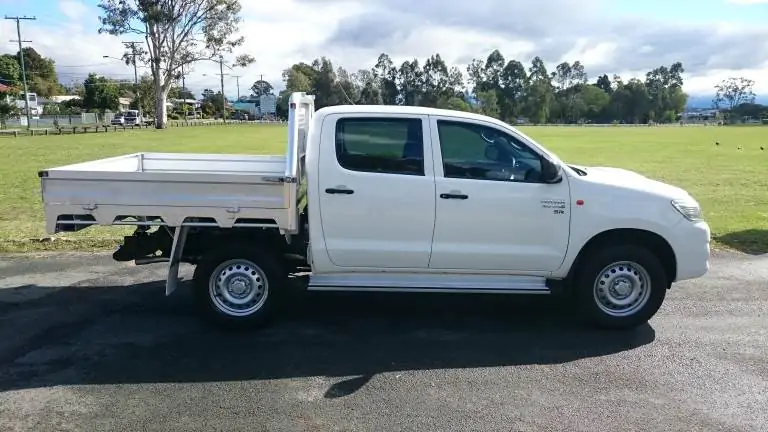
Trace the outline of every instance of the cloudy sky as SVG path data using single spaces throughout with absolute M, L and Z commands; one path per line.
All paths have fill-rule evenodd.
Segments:
M 351 71 L 371 67 L 381 52 L 388 52 L 397 63 L 413 57 L 424 58 L 438 51 L 447 62 L 463 67 L 473 58 L 485 58 L 492 49 L 499 49 L 507 59 L 515 58 L 526 63 L 535 55 L 541 56 L 548 65 L 579 60 L 584 63 L 591 80 L 603 73 L 617 73 L 626 78 L 643 75 L 649 69 L 681 60 L 686 70 L 685 90 L 692 95 L 710 95 L 714 84 L 727 76 L 746 76 L 756 81 L 755 93 L 768 96 L 768 0 L 380 0 L 242 0 L 243 20 L 240 30 L 247 40 L 239 52 L 252 54 L 258 61 L 248 68 L 238 71 L 242 94 L 261 74 L 278 88 L 282 87 L 280 72 L 294 62 L 311 60 L 324 55 Z M 103 59 L 104 55 L 120 57 L 122 52 L 121 38 L 98 34 L 98 0 L 0 0 L 0 13 L 10 16 L 22 15 L 35 16 L 38 20 L 22 22 L 23 37 L 43 55 L 55 59 L 62 82 L 81 81 L 90 71 L 125 79 L 133 79 L 132 69 L 115 60 Z M 187 78 L 187 86 L 197 93 L 207 87 L 218 88 L 217 66 L 212 63 L 201 63 L 194 66 Z M 10 53 L 18 49 L 7 40 L 15 37 L 15 22 L 4 19 L 0 24 L 0 51 Z M 226 94 L 236 94 L 235 78 L 225 79 Z

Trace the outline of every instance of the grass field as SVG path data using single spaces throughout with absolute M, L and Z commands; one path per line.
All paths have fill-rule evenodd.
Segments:
M 768 127 L 531 127 L 522 129 L 566 161 L 579 164 L 623 167 L 684 188 L 698 199 L 712 228 L 717 247 L 725 247 L 752 253 L 768 253 Z M 284 152 L 286 131 L 282 125 L 241 125 L 227 126 L 176 128 L 163 131 L 141 130 L 112 133 L 10 138 L 0 136 L 0 149 L 4 158 L 0 171 L 0 252 L 58 249 L 112 248 L 124 231 L 114 228 L 93 228 L 67 235 L 67 241 L 39 241 L 45 236 L 37 170 L 88 160 L 142 151 L 274 154 Z

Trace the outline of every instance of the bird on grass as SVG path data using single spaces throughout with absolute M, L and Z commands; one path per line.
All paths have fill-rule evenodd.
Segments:
M 760 146 L 760 149 L 761 151 L 765 149 L 764 148 L 763 146 Z
M 743 147 L 739 146 L 736 148 L 740 151 L 743 149 L 741 148 Z
M 719 146 L 720 144 L 717 140 L 715 143 L 716 146 Z

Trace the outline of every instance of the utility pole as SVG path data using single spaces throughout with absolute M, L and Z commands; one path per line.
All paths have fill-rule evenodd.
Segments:
M 187 101 L 185 97 L 182 97 L 183 102 L 182 103 L 183 110 L 184 116 L 184 120 L 185 124 L 188 124 L 188 108 Z M 186 91 L 185 82 L 185 78 L 184 65 L 182 62 L 181 66 L 182 93 Z
M 238 75 L 234 75 L 232 76 L 236 79 L 237 91 L 237 98 L 239 102 L 240 96 L 240 89 L 239 78 L 243 77 Z
M 224 76 L 229 74 L 223 74 L 223 68 L 224 64 L 223 55 L 220 55 L 219 57 L 220 75 L 220 82 L 222 101 L 222 118 L 224 123 L 226 124 L 226 99 L 224 91 Z
M 5 20 L 16 20 L 17 34 L 18 39 L 16 41 L 12 40 L 10 42 L 18 42 L 19 50 L 19 59 L 22 72 L 22 75 L 24 91 L 25 106 L 27 122 L 27 129 L 30 129 L 31 125 L 31 119 L 29 103 L 29 97 L 25 66 L 22 43 L 31 43 L 31 41 L 26 40 L 22 40 L 21 35 L 20 24 L 21 20 L 36 20 L 36 17 L 18 16 L 13 17 L 5 16 Z
M 138 78 L 136 56 L 137 58 L 138 52 L 136 45 L 140 43 L 132 41 L 127 42 L 124 41 L 123 43 L 125 47 L 131 49 L 131 55 L 134 72 L 135 96 L 139 113 L 139 117 L 143 120 L 142 110 L 140 97 L 139 90 L 139 83 Z

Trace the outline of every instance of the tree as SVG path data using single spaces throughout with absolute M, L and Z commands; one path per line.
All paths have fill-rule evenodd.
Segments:
M 84 111 L 83 104 L 83 99 L 76 98 L 65 101 L 60 104 L 60 112 L 63 114 L 79 114 Z
M 0 128 L 6 128 L 6 123 L 9 118 L 18 115 L 20 111 L 18 107 L 15 103 L 15 99 L 9 93 L 5 92 L 0 92 Z
M 94 73 L 90 73 L 84 82 L 85 92 L 83 99 L 83 107 L 87 110 L 97 110 L 103 112 L 107 110 L 116 111 L 119 107 L 119 88 L 117 83 L 103 76 L 98 76 Z
M 744 77 L 730 77 L 723 80 L 715 86 L 716 91 L 716 95 L 713 101 L 714 106 L 719 109 L 725 108 L 731 111 L 736 107 L 745 103 L 754 103 L 755 95 L 753 92 L 754 81 Z
M 424 74 L 417 58 L 410 61 L 406 61 L 402 63 L 398 70 L 399 82 L 399 94 L 404 105 L 420 105 L 424 95 Z
M 668 122 L 673 121 L 676 117 L 684 108 L 687 101 L 687 97 L 682 91 L 682 73 L 685 71 L 681 62 L 675 62 L 668 68 L 664 66 L 659 67 L 650 71 L 646 74 L 645 87 L 648 93 L 649 120 Z
M 131 104 L 131 108 L 139 110 L 145 115 L 153 116 L 156 108 L 155 106 L 153 94 L 154 84 L 152 76 L 148 73 L 144 73 L 139 78 L 139 82 L 136 90 L 132 95 L 133 102 Z
M 203 114 L 209 117 L 216 115 L 216 113 L 220 113 L 222 108 L 224 105 L 224 98 L 221 92 L 214 93 L 210 91 L 204 94 L 203 100 L 201 104 L 201 110 Z
M 398 71 L 390 57 L 383 52 L 378 58 L 376 64 L 372 70 L 372 74 L 379 84 L 380 92 L 383 104 L 390 105 L 397 104 L 399 100 L 398 77 Z
M 541 57 L 533 58 L 528 68 L 516 59 L 506 59 L 500 51 L 494 50 L 483 60 L 473 59 L 466 69 L 466 76 L 458 69 L 447 65 L 438 52 L 423 59 L 410 59 L 396 66 L 387 53 L 380 53 L 371 69 L 350 73 L 324 56 L 309 63 L 297 63 L 282 71 L 286 90 L 281 91 L 278 100 L 279 112 L 286 112 L 290 92 L 306 92 L 314 94 L 317 108 L 339 104 L 384 104 L 413 105 L 475 111 L 512 123 L 522 116 L 535 123 L 568 122 L 615 122 L 638 123 L 651 121 L 673 122 L 686 105 L 687 95 L 682 91 L 684 69 L 682 63 L 676 61 L 669 66 L 661 66 L 648 72 L 644 81 L 633 79 L 625 83 L 619 75 L 602 74 L 591 84 L 587 84 L 589 75 L 580 61 L 562 62 L 550 73 Z
M 178 94 L 175 96 L 180 99 L 191 100 L 192 100 L 196 99 L 195 95 L 187 88 L 183 87 L 179 87 L 178 90 Z
M 21 88 L 21 71 L 18 60 L 14 55 L 5 54 L 0 56 L 0 83 L 10 87 Z
M 500 91 L 497 92 L 502 99 L 500 114 L 503 119 L 508 120 L 518 117 L 522 114 L 525 102 L 525 95 L 528 85 L 528 78 L 527 73 L 523 64 L 516 60 L 510 60 L 501 72 L 500 77 Z
M 610 95 L 597 85 L 588 84 L 584 86 L 578 95 L 578 100 L 584 107 L 584 115 L 586 119 L 595 122 L 599 122 L 606 119 L 606 110 L 610 101 Z
M 532 122 L 536 124 L 541 124 L 546 123 L 549 118 L 554 97 L 553 92 L 553 87 L 551 81 L 551 77 L 548 73 L 543 61 L 538 55 L 532 61 L 529 71 L 529 78 L 530 86 L 528 90 L 526 105 L 526 109 L 527 115 Z
M 146 48 L 139 51 L 139 58 L 150 66 L 154 84 L 154 94 L 156 127 L 160 129 L 165 127 L 167 122 L 167 113 L 166 102 L 171 86 L 179 76 L 182 67 L 198 61 L 219 59 L 224 54 L 232 53 L 234 49 L 243 43 L 243 37 L 234 38 L 239 28 L 241 6 L 239 0 L 103 0 L 98 5 L 105 14 L 100 18 L 101 26 L 98 32 L 114 35 L 133 34 L 145 38 Z M 238 65 L 246 65 L 254 60 L 249 56 L 239 56 L 234 63 Z
M 259 97 L 263 95 L 269 95 L 273 94 L 274 89 L 272 85 L 268 82 L 264 80 L 256 80 L 250 88 L 253 97 Z
M 613 91 L 611 80 L 609 78 L 607 74 L 603 74 L 597 79 L 596 86 L 602 90 L 606 93 L 610 95 Z
M 480 114 L 481 113 L 488 116 L 496 117 L 499 115 L 498 102 L 496 92 L 492 90 L 488 90 L 479 93 L 476 95 L 478 102 Z
M 59 83 L 57 74 L 55 70 L 55 62 L 51 59 L 43 57 L 33 48 L 29 47 L 24 47 L 23 52 L 29 92 L 37 94 L 42 97 L 48 97 L 65 92 L 63 86 Z M 14 57 L 17 64 L 20 64 L 18 51 Z

